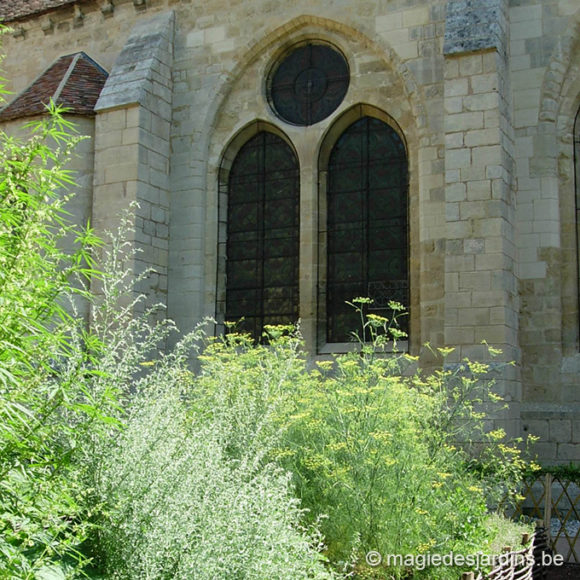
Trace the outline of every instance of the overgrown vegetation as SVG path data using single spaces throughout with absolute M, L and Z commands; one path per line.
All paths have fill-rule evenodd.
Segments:
M 491 539 L 488 506 L 515 495 L 524 464 L 518 446 L 506 444 L 503 429 L 484 433 L 483 424 L 486 414 L 477 408 L 485 404 L 489 412 L 502 405 L 501 398 L 493 392 L 491 366 L 466 360 L 458 365 L 446 365 L 445 360 L 453 349 L 438 349 L 444 361 L 442 369 L 426 375 L 414 369 L 417 360 L 407 354 L 381 356 L 382 348 L 401 336 L 396 323 L 400 305 L 392 304 L 394 317 L 390 320 L 371 314 L 365 317 L 364 310 L 369 300 L 361 297 L 354 304 L 361 316 L 361 326 L 369 341 L 362 344 L 360 352 L 336 356 L 332 361 L 317 361 L 315 370 L 295 382 L 294 413 L 289 416 L 286 446 L 280 450 L 284 465 L 295 474 L 298 494 L 310 513 L 327 513 L 321 528 L 328 544 L 328 555 L 332 561 L 346 560 L 353 552 L 359 555 L 357 569 L 364 568 L 364 554 L 373 549 L 383 555 L 438 553 L 475 553 Z M 410 572 L 406 567 L 385 565 L 374 571 L 381 577 L 401 578 Z M 437 578 L 457 577 L 457 570 L 437 570 Z M 432 570 L 415 573 L 415 577 L 431 577 Z
M 69 339 L 77 321 L 64 307 L 65 298 L 83 293 L 83 283 L 92 273 L 90 251 L 96 242 L 89 230 L 80 231 L 65 223 L 63 188 L 73 182 L 64 166 L 77 140 L 70 134 L 71 126 L 53 106 L 47 120 L 30 125 L 31 136 L 23 141 L 0 132 L 0 576 L 11 578 L 32 578 L 47 574 L 58 560 L 65 567 L 79 565 L 84 560 L 78 549 L 87 535 L 89 526 L 84 507 L 85 490 L 74 462 L 75 448 L 83 433 L 106 420 L 106 404 L 93 402 L 90 392 L 83 393 L 81 369 L 90 374 L 91 353 L 73 347 Z M 71 253 L 63 252 L 61 241 L 72 234 L 77 238 L 77 250 Z
M 131 402 L 125 428 L 120 437 L 105 444 L 94 485 L 99 501 L 106 506 L 95 546 L 108 578 L 329 578 L 332 574 L 324 568 L 319 551 L 321 540 L 315 528 L 303 529 L 301 521 L 302 511 L 293 493 L 289 474 L 265 457 L 277 434 L 270 419 L 289 388 L 288 374 L 292 357 L 267 356 L 263 353 L 239 358 L 230 346 L 224 351 L 214 344 L 221 355 L 208 355 L 199 377 L 188 370 L 192 344 L 203 339 L 199 332 L 183 339 L 173 352 L 158 359 L 147 374 L 135 383 L 136 393 Z
M 566 465 L 548 466 L 542 466 L 540 470 L 532 469 L 527 470 L 526 475 L 530 477 L 536 477 L 541 474 L 551 474 L 552 476 L 571 481 L 576 483 L 580 483 L 580 465 L 572 463 Z
M 66 223 L 64 189 L 74 182 L 64 167 L 77 139 L 71 136 L 72 127 L 53 106 L 46 120 L 30 125 L 31 138 L 19 140 L 1 133 L 0 184 L 0 382 L 0 578 L 73 578 L 99 564 L 106 577 L 135 578 L 297 577 L 326 578 L 333 575 L 322 564 L 320 537 L 315 528 L 302 528 L 300 505 L 293 493 L 288 472 L 263 459 L 266 448 L 244 449 L 239 458 L 231 453 L 237 434 L 226 419 L 243 407 L 224 407 L 224 415 L 205 416 L 196 408 L 189 364 L 199 334 L 189 335 L 166 357 L 158 351 L 173 325 L 148 323 L 150 312 L 136 317 L 133 310 L 140 298 L 132 296 L 133 279 L 129 267 L 134 251 L 119 232 L 108 241 L 97 271 L 91 257 L 99 244 L 89 230 L 81 231 Z M 74 308 L 80 298 L 92 304 L 90 332 Z M 65 252 L 63 239 L 75 236 L 77 251 Z M 97 294 L 87 292 L 91 281 L 99 281 Z
M 62 190 L 73 182 L 64 167 L 76 140 L 61 112 L 53 106 L 46 120 L 31 126 L 32 137 L 20 141 L 0 133 L 0 578 L 74 578 L 90 572 L 108 578 L 246 578 L 250 579 L 355 577 L 402 578 L 411 573 L 407 566 L 367 566 L 364 554 L 373 549 L 384 555 L 464 552 L 490 549 L 498 525 L 489 523 L 488 506 L 513 489 L 525 465 L 516 448 L 504 443 L 501 430 L 484 434 L 480 402 L 502 404 L 492 393 L 489 367 L 468 360 L 425 376 L 415 369 L 417 361 L 405 354 L 382 354 L 387 342 L 400 338 L 395 316 L 392 320 L 364 314 L 365 299 L 356 301 L 365 338 L 359 351 L 310 364 L 299 336 L 293 328 L 270 328 L 266 346 L 232 332 L 221 338 L 205 336 L 203 327 L 177 340 L 177 347 L 165 350 L 166 337 L 175 331 L 171 323 L 150 325 L 148 313 L 135 317 L 130 264 L 133 250 L 118 234 L 108 239 L 97 268 L 92 259 L 100 244 L 89 231 L 66 224 Z M 90 330 L 74 308 L 80 299 L 90 302 L 92 314 Z M 63 237 L 76 237 L 76 251 L 63 251 Z M 437 569 L 437 578 L 457 577 L 457 570 Z M 432 570 L 415 571 L 414 578 L 432 577 Z M 477 447 L 464 444 L 475 436 Z M 97 280 L 98 292 L 87 292 Z

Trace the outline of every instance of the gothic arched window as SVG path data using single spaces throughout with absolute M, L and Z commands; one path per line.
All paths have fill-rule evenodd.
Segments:
M 238 328 L 259 340 L 265 325 L 295 323 L 298 318 L 299 205 L 299 170 L 296 155 L 285 141 L 273 133 L 263 131 L 258 133 L 243 145 L 234 160 L 229 174 L 227 202 L 226 281 L 225 319 L 229 321 L 241 321 Z
M 348 127 L 339 137 L 330 154 L 327 178 L 326 343 L 349 342 L 353 331 L 360 330 L 360 320 L 353 308 L 345 303 L 356 297 L 368 297 L 374 299 L 370 309 L 378 315 L 391 316 L 388 300 L 395 300 L 409 307 L 408 227 L 408 171 L 406 149 L 401 137 L 392 127 L 377 118 L 364 116 Z

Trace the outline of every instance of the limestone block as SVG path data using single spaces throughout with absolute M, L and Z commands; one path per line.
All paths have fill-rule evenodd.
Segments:
M 480 238 L 471 238 L 463 240 L 463 252 L 466 254 L 481 254 L 485 252 L 485 240 Z
M 537 5 L 528 4 L 521 6 L 511 6 L 509 14 L 511 23 L 535 21 L 541 21 L 542 17 L 542 5 Z
M 473 303 L 481 307 L 488 306 L 493 307 L 497 307 L 505 302 L 505 297 L 504 293 L 500 290 L 495 290 L 481 291 L 477 290 L 472 293 L 472 297 Z
M 519 265 L 519 277 L 522 279 L 542 279 L 546 277 L 547 268 L 547 264 L 544 262 L 537 262 L 533 263 L 523 263 Z
M 467 328 L 459 326 L 446 326 L 445 331 L 445 343 L 447 344 L 462 345 L 466 344 L 470 345 L 474 343 L 475 339 L 475 334 L 473 328 Z
M 484 113 L 480 112 L 466 112 L 468 113 L 463 113 L 448 115 L 445 120 L 445 128 L 447 132 L 465 131 L 471 129 L 479 129 L 484 128 Z M 490 112 L 489 110 L 486 114 Z
M 463 55 L 459 60 L 459 71 L 461 76 L 468 77 L 474 75 L 481 74 L 483 71 L 483 64 L 482 55 L 478 53 L 471 54 Z
M 465 144 L 469 147 L 476 147 L 497 144 L 499 141 L 499 134 L 498 130 L 494 128 L 495 129 L 483 129 L 467 131 L 465 135 Z
M 550 419 L 549 422 L 550 441 L 561 443 L 567 443 L 571 442 L 572 438 L 572 424 L 571 420 L 567 419 Z
M 473 235 L 474 228 L 472 223 L 468 221 L 454 221 L 447 223 L 447 235 L 448 239 L 456 239 L 468 237 Z
M 445 291 L 454 293 L 459 291 L 459 277 L 458 273 L 452 272 L 446 272 L 445 277 Z M 449 319 L 450 313 L 449 307 L 446 311 L 446 315 Z M 453 325 L 457 325 L 456 319 L 455 322 L 450 321 L 449 323 Z
M 534 125 L 538 122 L 538 106 L 533 106 L 535 107 L 524 109 L 518 109 L 515 111 L 514 122 L 514 127 L 524 127 Z
M 471 272 L 474 270 L 475 262 L 473 255 L 447 255 L 445 261 L 446 272 L 450 273 L 457 272 Z M 459 287 L 458 290 L 462 290 Z M 459 283 L 459 277 L 458 280 Z
M 455 149 L 464 147 L 464 132 L 458 132 L 456 133 L 449 133 L 445 135 L 445 144 L 448 149 Z
M 469 78 L 469 85 L 471 90 L 474 94 L 481 93 L 486 93 L 493 92 L 497 91 L 498 87 L 498 78 L 496 73 L 486 73 L 484 74 L 474 75 Z
M 539 17 L 538 19 L 532 19 L 524 21 L 518 21 L 512 22 L 510 29 L 510 37 L 513 41 L 524 39 L 538 37 L 542 36 L 542 21 Z
M 446 203 L 445 208 L 445 218 L 447 222 L 452 222 L 460 220 L 460 207 L 459 203 Z
M 542 441 L 538 441 L 534 446 L 534 451 L 542 458 L 542 462 L 547 465 L 555 465 L 558 461 L 559 457 L 558 456 L 557 444 Z
M 458 324 L 461 326 L 488 326 L 490 323 L 490 308 L 470 308 L 468 309 L 459 309 Z
M 410 27 L 415 26 L 426 25 L 430 23 L 430 11 L 429 6 L 423 6 L 417 8 L 405 10 L 402 15 L 402 23 L 403 27 Z
M 381 32 L 386 32 L 394 30 L 400 30 L 403 26 L 403 12 L 394 12 L 392 13 L 386 14 L 375 17 L 375 30 L 380 33 Z
M 503 152 L 504 151 L 501 145 L 491 145 L 487 146 L 480 146 L 472 149 L 472 157 L 474 165 L 485 166 L 501 164 Z
M 471 290 L 484 291 L 490 289 L 490 271 L 473 271 L 469 272 L 459 272 L 459 285 L 460 291 Z
M 136 163 L 129 161 L 125 162 L 122 162 L 105 167 L 104 174 L 104 183 L 108 184 L 112 184 L 125 181 L 137 179 L 137 168 Z M 128 153 L 124 158 L 131 156 Z
M 444 94 L 445 98 L 452 97 L 464 96 L 468 95 L 469 89 L 469 83 L 467 78 L 458 78 L 456 79 L 446 80 L 445 83 Z
M 541 86 L 536 86 L 531 88 L 517 89 L 513 91 L 513 99 L 516 109 L 534 109 L 538 110 L 541 99 Z
M 471 181 L 467 183 L 467 200 L 472 201 L 477 201 L 489 199 L 491 198 L 491 185 L 489 180 L 480 180 L 476 181 Z
M 529 54 L 523 54 L 525 55 L 513 56 L 510 59 L 510 64 L 511 70 L 526 70 L 531 68 L 531 58 Z
M 563 443 L 557 445 L 557 460 L 564 462 L 576 462 L 580 456 L 580 444 L 576 443 Z
M 460 215 L 462 220 L 466 220 L 477 219 L 481 220 L 490 217 L 496 217 L 498 214 L 498 208 L 497 204 L 491 204 L 485 201 L 465 201 L 460 203 Z M 477 224 L 482 227 L 482 221 Z
M 475 266 L 476 270 L 488 270 L 496 273 L 500 271 L 508 271 L 511 264 L 511 259 L 504 254 L 499 253 L 495 254 L 483 254 L 475 256 Z
M 445 112 L 451 114 L 456 113 L 460 113 L 464 111 L 463 96 L 446 96 L 444 100 L 444 106 Z
M 452 170 L 445 170 L 445 183 L 450 184 L 456 184 L 461 188 L 461 192 L 465 195 L 466 189 L 465 183 L 458 184 L 456 183 L 460 181 L 460 170 L 456 169 Z M 453 201 L 458 201 L 456 200 L 450 200 Z
M 496 324 L 498 325 L 476 326 L 474 330 L 474 342 L 478 343 L 485 341 L 492 345 L 512 344 L 514 331 L 506 325 Z
M 471 166 L 465 167 L 460 169 L 460 177 L 461 181 L 467 182 L 474 181 L 480 181 L 486 179 L 486 166 L 469 165 Z
M 500 127 L 505 124 L 500 114 L 497 110 L 487 110 L 489 111 L 484 111 L 483 116 L 484 122 L 482 127 L 488 128 L 492 128 Z M 505 127 L 506 130 L 509 130 L 509 127 Z
M 469 167 L 471 164 L 471 149 L 455 149 L 447 151 L 446 156 L 446 169 L 448 170 L 459 169 L 465 167 Z
M 402 60 L 414 59 L 418 57 L 418 48 L 416 42 L 407 42 L 405 43 L 401 43 L 396 45 L 396 50 Z
M 487 93 L 479 93 L 467 96 L 463 99 L 464 109 L 467 111 L 482 111 L 494 109 L 498 107 L 498 93 L 494 92 L 489 92 Z
M 445 192 L 445 198 L 447 202 L 459 202 L 463 201 L 467 199 L 466 183 L 458 182 L 447 185 Z

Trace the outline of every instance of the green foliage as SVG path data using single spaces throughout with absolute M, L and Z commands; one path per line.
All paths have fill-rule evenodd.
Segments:
M 140 297 L 132 294 L 135 281 L 130 266 L 135 254 L 124 238 L 130 219 L 123 220 L 121 230 L 107 242 L 98 273 L 90 257 L 97 243 L 90 231 L 81 232 L 66 223 L 64 187 L 73 182 L 64 167 L 77 139 L 58 108 L 52 107 L 46 120 L 30 126 L 31 137 L 19 140 L 0 133 L 0 418 L 0 578 L 73 578 L 88 570 L 90 553 L 110 577 L 141 578 L 332 577 L 324 568 L 317 528 L 302 529 L 300 504 L 293 495 L 288 473 L 263 458 L 278 434 L 269 414 L 278 406 L 286 373 L 296 355 L 295 350 L 276 364 L 264 356 L 264 367 L 254 366 L 257 354 L 250 350 L 246 359 L 234 356 L 238 345 L 213 344 L 202 374 L 194 384 L 187 366 L 198 333 L 185 338 L 167 355 L 159 354 L 172 327 L 171 323 L 148 324 L 150 312 L 135 316 Z M 247 381 L 230 382 L 228 375 L 214 382 L 227 359 L 232 371 L 247 371 Z M 79 297 L 93 305 L 90 331 L 75 309 Z M 65 251 L 64 239 L 77 238 L 76 251 Z
M 78 139 L 58 108 L 50 105 L 46 119 L 28 125 L 28 137 L 19 139 L 0 132 L 0 577 L 35 578 L 79 568 L 84 559 L 77 550 L 87 534 L 88 525 L 83 516 L 85 491 L 73 460 L 82 432 L 92 424 L 96 413 L 102 413 L 83 389 L 92 364 L 90 353 L 78 347 L 72 357 L 71 333 L 82 336 L 83 329 L 64 305 L 73 295 L 83 295 L 83 283 L 93 274 L 90 251 L 96 242 L 89 229 L 83 232 L 66 224 L 64 188 L 72 183 L 71 176 L 64 167 Z M 76 238 L 75 250 L 65 252 L 64 237 Z M 75 416 L 75 423 L 64 420 L 64 416 Z
M 59 109 L 51 105 L 47 119 L 30 126 L 31 136 L 20 140 L 0 133 L 0 578 L 72 578 L 83 574 L 90 556 L 112 578 L 334 578 L 351 564 L 360 577 L 404 577 L 405 568 L 365 567 L 363 554 L 370 549 L 384 554 L 471 553 L 492 543 L 487 508 L 513 489 L 525 465 L 517 448 L 505 443 L 502 431 L 483 432 L 484 409 L 501 400 L 491 392 L 490 366 L 467 361 L 427 375 L 412 371 L 417 361 L 404 354 L 383 354 L 404 336 L 396 324 L 401 308 L 392 303 L 393 319 L 363 315 L 365 300 L 356 300 L 362 323 L 361 350 L 308 366 L 299 337 L 289 328 L 269 328 L 268 345 L 254 345 L 248 338 L 232 333 L 221 339 L 209 339 L 199 330 L 182 338 L 174 349 L 165 348 L 172 323 L 150 325 L 149 314 L 135 316 L 140 297 L 132 295 L 133 248 L 123 239 L 129 220 L 107 243 L 98 272 L 90 256 L 99 244 L 90 231 L 67 226 L 63 190 L 73 182 L 64 167 L 77 139 Z M 79 297 L 92 305 L 90 332 L 75 309 Z M 76 238 L 75 250 L 64 251 L 63 239 Z M 198 355 L 196 372 L 190 366 L 193 354 Z M 326 556 L 338 573 L 328 571 Z
M 284 466 L 295 473 L 298 495 L 311 514 L 328 514 L 321 528 L 328 546 L 328 557 L 334 562 L 347 560 L 354 551 L 359 557 L 372 549 L 382 554 L 461 553 L 475 553 L 487 539 L 487 504 L 513 489 L 524 465 L 516 448 L 503 442 L 503 434 L 498 431 L 485 435 L 482 430 L 483 414 L 475 409 L 484 399 L 500 399 L 490 394 L 487 365 L 467 361 L 457 366 L 448 365 L 427 377 L 409 370 L 416 360 L 405 354 L 381 356 L 380 350 L 388 346 L 384 336 L 397 323 L 375 316 L 363 318 L 364 330 L 372 342 L 361 345 L 360 351 L 317 362 L 315 369 L 294 382 L 295 407 L 288 417 L 286 443 L 278 452 Z M 475 434 L 485 444 L 475 460 L 465 443 Z M 405 568 L 373 570 L 373 573 L 401 578 L 407 573 Z M 457 574 L 455 570 L 441 570 L 438 577 Z M 357 307 L 362 314 L 363 301 L 357 301 Z M 359 564 L 357 569 L 360 574 L 365 565 Z M 428 578 L 431 570 L 422 573 Z
M 529 477 L 537 477 L 541 474 L 546 474 L 548 473 L 563 480 L 568 480 L 576 483 L 580 483 L 580 465 L 578 464 L 570 463 L 566 465 L 548 466 L 534 466 L 525 474 Z
M 319 362 L 310 370 L 299 339 L 290 328 L 269 328 L 268 345 L 256 345 L 247 337 L 231 333 L 221 339 L 203 339 L 199 332 L 184 338 L 174 351 L 141 364 L 146 371 L 134 385 L 134 394 L 127 406 L 126 429 L 102 448 L 92 484 L 102 508 L 95 549 L 109 578 L 217 578 L 324 577 L 330 574 L 322 565 L 320 528 L 326 544 L 324 553 L 337 575 L 350 568 L 358 578 L 403 578 L 410 572 L 406 566 L 368 567 L 363 554 L 372 549 L 387 554 L 459 553 L 467 555 L 494 549 L 507 526 L 489 517 L 488 505 L 513 488 L 524 464 L 516 447 L 505 444 L 502 432 L 482 433 L 483 413 L 475 409 L 485 400 L 502 404 L 491 391 L 488 366 L 466 361 L 426 376 L 409 370 L 417 361 L 405 354 L 382 356 L 380 350 L 392 347 L 383 337 L 396 323 L 373 317 L 363 319 L 370 344 L 362 345 L 360 351 Z M 437 568 L 437 578 L 457 578 L 457 568 Z M 188 366 L 192 351 L 197 352 L 198 370 L 194 373 Z M 432 577 L 433 569 L 415 570 L 415 577 Z M 475 449 L 464 443 L 476 433 Z
M 201 368 L 196 377 L 188 368 L 192 347 L 202 339 L 199 331 L 184 338 L 170 354 L 162 355 L 145 367 L 148 371 L 135 385 L 135 393 L 128 405 L 126 427 L 120 436 L 104 447 L 94 482 L 97 497 L 104 507 L 95 547 L 108 578 L 196 578 L 200 579 L 239 578 L 331 578 L 322 563 L 320 538 L 315 528 L 303 529 L 301 523 L 302 510 L 292 492 L 289 474 L 265 459 L 267 452 L 280 439 L 276 420 L 287 398 L 297 366 L 296 339 L 285 339 L 268 347 L 251 347 L 246 339 L 238 337 L 212 341 L 201 356 Z

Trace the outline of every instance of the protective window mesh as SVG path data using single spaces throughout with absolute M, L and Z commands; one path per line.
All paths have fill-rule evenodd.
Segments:
M 279 64 L 270 81 L 270 101 L 273 108 L 280 117 L 289 123 L 304 126 L 312 125 L 326 118 L 339 106 L 347 92 L 350 75 L 348 65 L 343 55 L 329 45 L 308 43 L 293 49 Z
M 373 299 L 372 309 L 375 314 L 391 317 L 388 301 L 395 300 L 409 307 L 408 257 L 408 173 L 405 147 L 399 135 L 387 124 L 375 118 L 363 117 L 346 129 L 333 148 L 329 161 L 327 199 L 327 257 L 326 320 L 327 342 L 344 342 L 351 339 L 351 332 L 360 330 L 360 320 L 353 308 L 345 303 L 356 297 L 368 297 Z M 400 319 L 405 331 L 407 317 Z
M 299 179 L 298 162 L 292 150 L 280 137 L 268 132 L 260 132 L 248 141 L 238 153 L 231 168 L 228 186 L 227 236 L 226 253 L 226 321 L 239 321 L 238 329 L 252 335 L 256 340 L 260 340 L 265 325 L 295 323 L 298 317 L 299 198 Z

